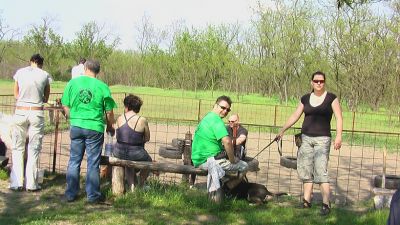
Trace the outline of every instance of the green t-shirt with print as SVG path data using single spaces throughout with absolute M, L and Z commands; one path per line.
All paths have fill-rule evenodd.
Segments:
M 62 98 L 62 104 L 70 108 L 70 124 L 73 126 L 96 131 L 103 133 L 105 125 L 104 114 L 104 110 L 109 111 L 117 107 L 116 102 L 112 99 L 109 87 L 103 82 L 95 78 L 87 76 L 81 76 L 70 80 L 64 90 Z
M 220 116 L 213 112 L 209 112 L 200 122 L 197 127 L 194 136 L 192 146 L 192 159 L 194 166 L 198 166 L 206 162 L 208 158 L 217 155 L 223 148 L 221 141 L 222 137 L 228 136 L 228 133 L 224 123 Z

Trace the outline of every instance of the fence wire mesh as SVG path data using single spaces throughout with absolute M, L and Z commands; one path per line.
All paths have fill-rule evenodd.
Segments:
M 398 116 L 382 114 L 344 112 L 344 120 L 343 145 L 340 151 L 330 150 L 329 172 L 333 198 L 338 203 L 349 203 L 371 198 L 374 185 L 374 176 L 382 174 L 384 163 L 384 149 L 388 152 L 386 159 L 386 174 L 399 175 L 399 149 L 400 137 Z M 139 95 L 145 101 L 140 114 L 148 118 L 151 134 L 150 142 L 146 144 L 146 149 L 155 161 L 182 164 L 182 159 L 167 159 L 159 156 L 158 151 L 161 146 L 170 145 L 173 138 L 184 138 L 187 132 L 194 133 L 195 128 L 202 116 L 206 114 L 212 107 L 214 101 L 161 96 Z M 248 156 L 254 156 L 266 145 L 273 140 L 279 128 L 295 109 L 291 107 L 268 105 L 258 105 L 242 103 L 234 103 L 232 108 L 234 112 L 240 114 L 241 122 L 249 131 L 247 146 Z M 54 172 L 65 173 L 68 164 L 70 139 L 68 122 L 59 110 L 49 107 L 46 114 L 45 135 L 43 142 L 43 147 L 40 157 L 40 167 Z M 248 173 L 249 181 L 265 184 L 271 192 L 287 192 L 294 196 L 301 196 L 302 186 L 295 170 L 281 166 L 278 146 L 274 144 L 257 156 L 260 171 Z M 294 141 L 293 134 L 298 133 L 301 120 L 283 137 L 283 156 L 296 156 L 297 150 Z M 12 95 L 0 95 L 0 113 L 13 115 L 15 101 Z M 167 173 L 156 177 L 164 182 L 180 182 L 182 175 Z M 123 106 L 122 102 L 127 93 L 114 93 L 113 96 L 119 107 L 114 111 L 117 115 L 123 112 Z M 61 93 L 52 93 L 50 99 L 50 103 L 54 103 L 56 99 L 61 97 Z M 198 177 L 196 182 L 205 183 L 205 177 Z M 81 168 L 82 173 L 86 172 L 85 158 Z M 315 197 L 318 198 L 319 191 L 315 186 Z M 11 157 L 11 151 L 7 151 L 7 155 Z M 332 121 L 333 128 L 336 122 Z

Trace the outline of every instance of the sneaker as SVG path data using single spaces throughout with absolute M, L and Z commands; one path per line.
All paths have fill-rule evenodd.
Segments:
M 328 204 L 322 203 L 322 207 L 320 211 L 320 215 L 325 216 L 329 214 L 331 210 L 331 209 L 329 205 L 331 204 Z

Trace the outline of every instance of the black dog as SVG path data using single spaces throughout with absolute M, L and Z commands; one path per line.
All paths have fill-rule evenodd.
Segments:
M 226 193 L 234 197 L 241 199 L 247 199 L 250 203 L 254 204 L 259 205 L 266 203 L 269 198 L 278 196 L 287 195 L 287 193 L 279 192 L 281 193 L 273 193 L 268 190 L 264 185 L 256 183 L 251 183 L 246 180 L 243 180 L 242 182 L 238 184 L 235 188 L 228 190 L 230 189 L 225 189 Z

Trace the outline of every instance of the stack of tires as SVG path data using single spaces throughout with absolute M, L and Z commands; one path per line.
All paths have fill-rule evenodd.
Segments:
M 174 138 L 171 143 L 172 145 L 165 146 L 161 146 L 159 149 L 159 155 L 165 158 L 174 159 L 182 159 L 182 156 L 184 148 L 184 139 Z
M 390 175 L 386 175 L 385 178 L 385 184 L 386 185 L 382 186 L 382 180 L 383 176 L 382 175 L 378 175 L 374 177 L 374 187 L 380 188 L 383 187 L 386 189 L 400 189 L 400 176 Z

